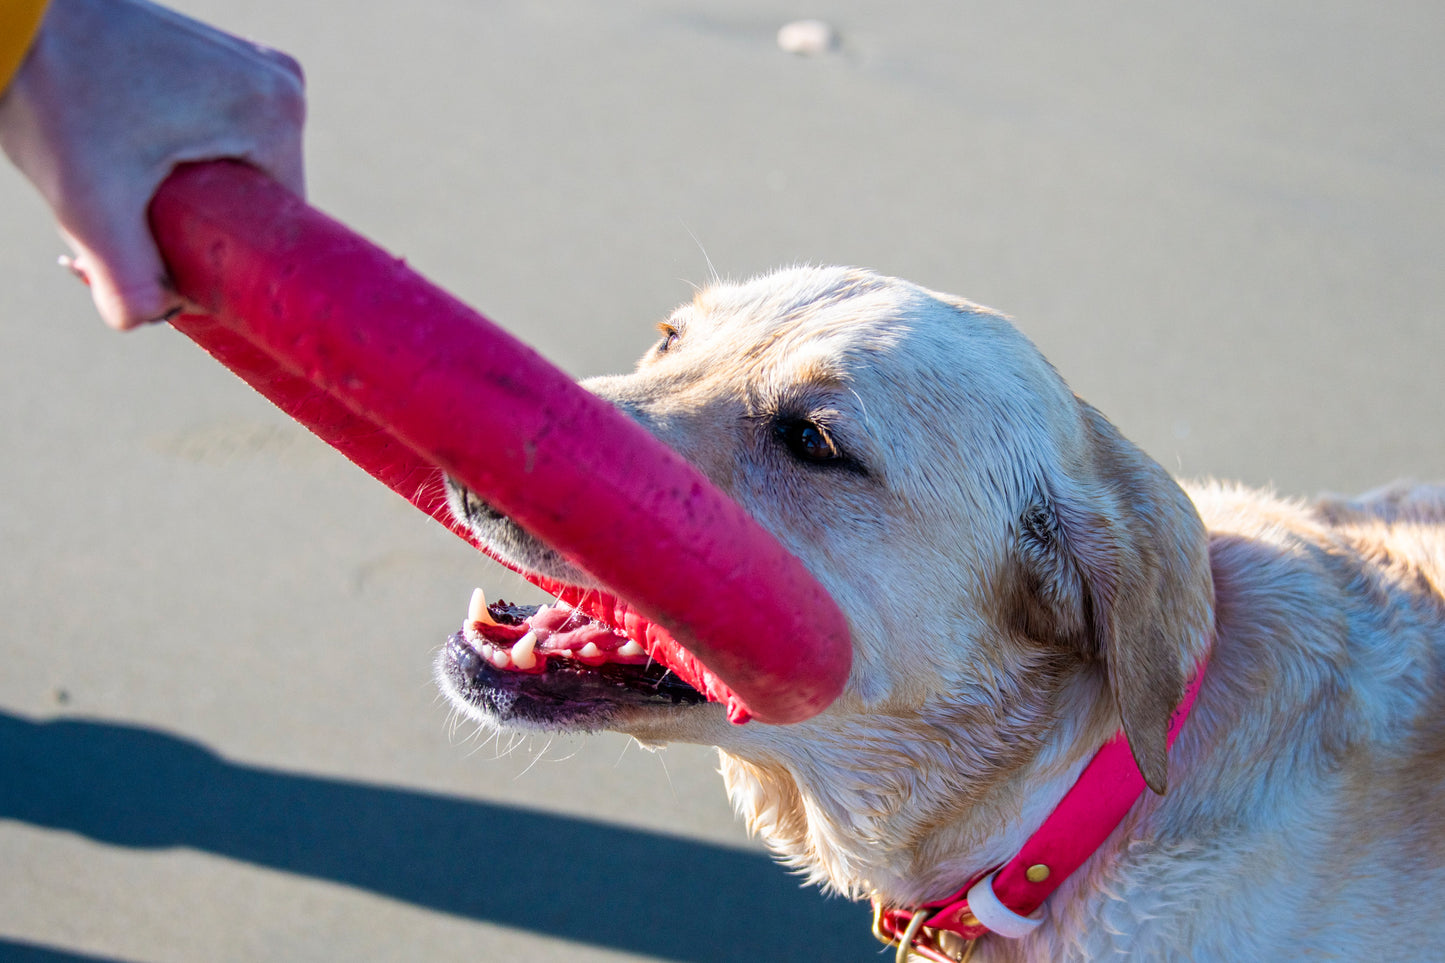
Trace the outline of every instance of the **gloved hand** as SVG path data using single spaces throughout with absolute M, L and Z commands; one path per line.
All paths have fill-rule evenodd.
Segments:
M 52 0 L 29 54 L 0 100 L 0 146 L 47 200 L 75 257 L 67 263 L 89 283 L 96 307 L 106 323 L 121 330 L 170 316 L 183 302 L 170 287 L 147 224 L 146 209 L 156 189 L 177 163 L 231 157 L 249 162 L 304 197 L 302 135 L 305 107 L 302 68 L 286 54 L 245 41 L 143 0 Z

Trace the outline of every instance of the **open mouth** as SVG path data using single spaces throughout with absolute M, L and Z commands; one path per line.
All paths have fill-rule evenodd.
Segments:
M 647 526 L 605 531 L 583 544 L 573 532 L 568 551 L 593 561 L 590 568 L 552 549 L 518 522 L 447 476 L 447 523 L 477 548 L 558 600 L 534 609 L 494 603 L 476 592 L 461 631 L 451 636 L 436 663 L 436 679 L 455 704 L 490 722 L 553 729 L 614 729 L 627 717 L 717 702 L 730 723 L 785 724 L 804 720 L 824 710 L 846 685 L 851 663 L 850 632 L 841 610 L 803 564 L 724 495 L 704 499 L 706 479 L 687 481 L 678 497 L 687 505 L 679 536 L 652 518 Z
M 562 600 L 543 606 L 516 606 L 503 601 L 488 604 L 481 589 L 475 591 L 461 630 L 450 636 L 438 666 L 443 679 L 457 697 L 501 723 L 526 723 L 546 727 L 597 728 L 626 708 L 691 706 L 707 701 L 707 696 L 650 655 L 640 640 Z

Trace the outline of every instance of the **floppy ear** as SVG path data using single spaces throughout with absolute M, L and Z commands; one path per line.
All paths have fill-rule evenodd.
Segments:
M 1167 736 L 1171 715 L 1182 698 L 1189 671 L 1210 636 L 1213 594 L 1206 535 L 1191 501 L 1167 473 L 1125 439 L 1098 412 L 1080 400 L 1086 442 L 1083 457 L 1058 477 L 1048 479 L 1021 519 L 1017 547 L 1025 578 L 1021 630 L 1029 637 L 1068 647 L 1087 659 L 1101 660 L 1137 765 L 1151 789 L 1163 794 L 1167 783 Z

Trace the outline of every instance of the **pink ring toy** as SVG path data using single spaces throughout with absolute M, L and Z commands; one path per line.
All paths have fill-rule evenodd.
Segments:
M 539 586 L 626 632 L 708 698 L 724 703 L 733 722 L 797 723 L 822 711 L 842 692 L 852 660 L 847 624 L 838 606 L 795 557 L 690 464 L 614 408 L 584 390 L 525 345 L 372 244 L 242 163 L 218 162 L 180 167 L 163 185 L 151 205 L 151 225 L 178 291 L 209 313 L 180 315 L 172 323 L 277 405 L 379 480 L 466 539 L 447 513 L 438 473 L 448 472 L 584 569 L 615 594 L 612 598 L 533 578 Z

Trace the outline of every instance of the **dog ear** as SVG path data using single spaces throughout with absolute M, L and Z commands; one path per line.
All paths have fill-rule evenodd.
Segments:
M 1087 442 L 1081 462 L 1049 480 L 1020 518 L 1017 548 L 1024 575 L 1024 604 L 1016 607 L 1020 630 L 1029 637 L 1071 649 L 1086 659 L 1102 661 L 1135 761 L 1151 789 L 1162 794 L 1167 786 L 1167 736 L 1171 715 L 1182 698 L 1190 666 L 1210 636 L 1213 594 L 1206 535 L 1193 504 L 1168 474 L 1125 439 L 1093 408 L 1079 401 Z

